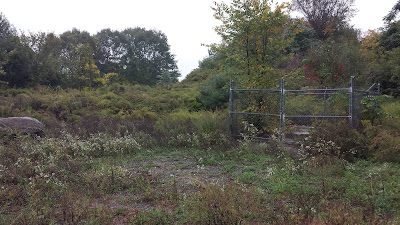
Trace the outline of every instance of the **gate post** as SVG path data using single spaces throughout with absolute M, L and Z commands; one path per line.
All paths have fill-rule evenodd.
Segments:
M 230 79 L 230 88 L 229 105 L 229 124 L 230 134 L 233 135 L 233 99 L 234 101 L 233 96 L 234 83 L 232 79 Z
M 382 84 L 378 83 L 378 87 L 377 94 L 380 95 L 381 89 L 381 85 Z
M 280 93 L 281 91 L 280 103 L 280 107 L 281 107 L 280 111 L 281 129 L 281 138 L 283 143 L 285 140 L 285 128 L 286 124 L 285 117 L 285 82 L 283 77 L 281 80 L 281 88 Z
M 352 128 L 355 128 L 354 119 L 354 76 L 352 76 L 350 82 L 350 88 L 349 105 L 349 114 L 350 124 Z

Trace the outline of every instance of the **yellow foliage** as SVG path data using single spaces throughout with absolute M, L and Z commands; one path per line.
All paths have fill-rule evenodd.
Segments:
M 103 85 L 107 84 L 106 83 L 106 80 L 103 78 L 97 78 L 93 80 L 96 82 L 98 82 L 102 84 Z
M 106 83 L 109 84 L 114 82 L 118 80 L 119 80 L 119 74 L 114 72 L 110 72 L 112 73 L 107 73 L 105 77 L 104 78 Z
M 378 60 L 383 53 L 383 50 L 379 43 L 381 35 L 381 34 L 373 30 L 369 30 L 367 34 L 361 43 L 361 53 L 363 57 L 367 60 L 368 66 L 371 70 L 370 73 L 374 73 L 374 68 L 378 68 Z

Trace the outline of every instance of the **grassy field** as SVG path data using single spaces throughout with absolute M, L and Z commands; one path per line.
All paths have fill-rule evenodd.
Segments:
M 228 114 L 226 108 L 208 112 L 198 100 L 199 95 L 195 85 L 180 83 L 169 89 L 163 86 L 154 87 L 116 84 L 92 90 L 55 90 L 44 87 L 36 87 L 32 89 L 5 89 L 0 92 L 0 117 L 33 116 L 46 125 L 45 138 L 0 134 L 0 224 L 400 224 L 400 122 L 400 105 L 398 101 L 383 96 L 363 102 L 364 122 L 359 130 L 349 129 L 347 123 L 315 123 L 316 128 L 306 140 L 289 148 L 276 141 L 260 143 L 249 140 L 233 140 L 229 134 Z
M 393 163 L 377 163 L 361 160 L 352 163 L 330 156 L 311 156 L 300 150 L 296 157 L 287 153 L 284 147 L 276 143 L 255 143 L 244 141 L 237 143 L 233 147 L 204 149 L 196 148 L 166 148 L 160 147 L 144 148 L 131 136 L 115 137 L 99 136 L 83 139 L 64 133 L 62 137 L 54 138 L 33 139 L 25 137 L 2 144 L 0 162 L 0 224 L 184 224 L 398 224 L 400 220 L 400 165 Z

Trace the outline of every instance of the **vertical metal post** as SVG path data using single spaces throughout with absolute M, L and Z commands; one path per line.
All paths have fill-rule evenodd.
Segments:
M 350 82 L 350 88 L 349 105 L 349 114 L 350 124 L 352 128 L 355 128 L 354 119 L 354 88 L 354 76 L 352 76 Z
M 324 103 L 323 101 L 323 114 L 325 117 L 326 113 L 326 89 L 324 93 L 323 99 Z M 328 87 L 324 88 L 327 89 L 327 88 Z
M 378 87 L 377 94 L 380 95 L 381 89 L 381 85 L 382 84 L 378 83 Z
M 232 114 L 233 110 L 233 100 L 234 102 L 233 95 L 234 83 L 232 79 L 230 81 L 230 89 L 229 106 L 229 126 L 231 135 L 233 135 L 233 112 Z
M 281 136 L 283 143 L 285 140 L 285 128 L 286 124 L 285 117 L 285 85 L 284 78 L 282 78 L 281 81 L 281 113 L 280 111 L 281 117 L 281 126 L 282 138 Z

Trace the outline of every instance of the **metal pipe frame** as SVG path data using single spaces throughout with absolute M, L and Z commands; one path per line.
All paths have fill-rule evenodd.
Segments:
M 232 125 L 233 121 L 233 115 L 237 114 L 252 115 L 268 116 L 279 117 L 279 126 L 281 129 L 281 140 L 284 141 L 285 140 L 286 118 L 319 118 L 323 119 L 336 118 L 344 118 L 348 119 L 352 127 L 355 128 L 354 119 L 354 96 L 355 92 L 363 93 L 365 95 L 380 95 L 380 85 L 378 82 L 377 87 L 378 91 L 369 91 L 377 84 L 374 84 L 366 91 L 356 90 L 354 84 L 354 77 L 352 76 L 350 80 L 350 88 L 316 89 L 294 90 L 285 90 L 285 81 L 282 77 L 280 84 L 280 89 L 235 89 L 233 80 L 230 81 L 229 114 L 231 134 L 234 136 L 244 137 L 243 135 L 235 135 L 232 133 L 233 129 Z M 234 92 L 243 92 L 280 92 L 280 100 L 279 104 L 280 110 L 279 114 L 256 113 L 246 112 L 234 112 L 233 109 L 234 96 Z M 291 93 L 298 93 L 302 95 L 324 95 L 324 115 L 286 115 L 286 92 Z M 326 95 L 338 94 L 334 91 L 346 91 L 349 98 L 349 112 L 347 116 L 325 115 L 325 107 Z M 266 138 L 249 136 L 245 136 L 245 137 L 257 139 L 267 140 L 271 140 L 270 138 Z M 315 92 L 313 93 L 305 93 L 307 92 Z M 314 93 L 319 92 L 321 93 Z

